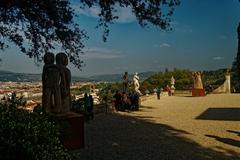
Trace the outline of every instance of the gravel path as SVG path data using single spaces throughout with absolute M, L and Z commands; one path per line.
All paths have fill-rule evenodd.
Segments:
M 211 160 L 209 159 L 218 160 L 228 159 L 231 160 L 240 160 L 240 94 L 214 94 L 203 97 L 162 97 L 161 100 L 157 100 L 156 97 L 148 97 L 142 104 L 141 110 L 137 112 L 120 112 L 113 114 L 103 114 L 96 116 L 96 119 L 85 125 L 86 148 L 80 150 L 80 160 L 95 160 Z

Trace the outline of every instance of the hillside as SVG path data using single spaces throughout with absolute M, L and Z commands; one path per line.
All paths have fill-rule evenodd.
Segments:
M 41 74 L 36 74 L 22 73 L 18 73 L 7 71 L 2 70 L 1 72 L 0 70 L 0 81 L 5 82 L 9 81 L 16 82 L 30 82 L 41 81 Z M 111 74 L 107 75 L 97 75 L 88 77 L 84 77 L 72 76 L 72 82 L 81 81 L 79 82 L 94 81 L 101 81 L 114 82 L 121 81 L 122 79 L 122 74 Z M 139 73 L 139 78 L 140 76 L 141 80 L 144 80 L 154 74 L 156 73 L 154 72 L 141 72 L 143 73 Z M 129 78 L 130 80 L 133 76 L 131 73 L 129 76 Z
M 141 88 L 140 88 L 143 92 L 147 90 L 148 90 L 151 92 L 158 86 L 162 87 L 163 88 L 167 86 L 165 85 L 170 85 L 171 76 L 173 76 L 175 79 L 175 85 L 176 89 L 185 90 L 191 89 L 193 83 L 192 80 L 192 72 L 194 72 L 195 71 L 187 70 L 183 70 L 177 69 L 173 71 L 164 72 L 160 72 L 151 76 L 142 82 Z M 202 77 L 203 85 L 206 86 L 211 85 L 215 88 L 222 84 L 224 82 L 225 78 L 224 74 L 225 70 L 226 69 L 217 69 L 219 70 L 211 71 L 203 71 L 202 73 Z
M 122 78 L 123 74 L 107 74 L 103 75 L 97 75 L 88 77 L 88 79 L 96 81 L 100 81 L 115 82 L 122 81 Z M 155 72 L 150 71 L 146 72 L 142 72 L 138 74 L 140 78 L 141 82 L 142 81 L 146 79 L 155 74 L 157 73 Z M 128 77 L 130 81 L 133 77 L 133 74 L 129 74 L 129 77 Z

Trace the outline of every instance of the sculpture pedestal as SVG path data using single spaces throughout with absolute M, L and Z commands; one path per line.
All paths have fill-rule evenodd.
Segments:
M 72 112 L 68 112 L 64 114 L 60 114 L 54 115 L 54 116 L 59 124 L 61 129 L 62 138 L 61 140 L 65 148 L 69 150 L 79 149 L 84 147 L 84 117 L 83 115 Z
M 201 96 L 205 96 L 205 90 L 203 89 L 192 89 L 192 96 L 195 97 Z

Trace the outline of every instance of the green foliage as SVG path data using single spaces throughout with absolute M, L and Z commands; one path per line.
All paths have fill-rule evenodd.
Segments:
M 80 58 L 84 46 L 83 41 L 88 38 L 84 30 L 80 30 L 80 25 L 74 22 L 75 13 L 73 7 L 77 1 L 72 6 L 69 0 L 33 0 L 35 1 L 27 0 L 2 0 L 0 4 L 0 50 L 8 47 L 5 39 L 13 43 L 20 48 L 21 52 L 26 53 L 30 58 L 33 57 L 38 61 L 42 59 L 42 55 L 48 51 L 55 49 L 61 46 L 64 51 L 69 57 L 70 61 L 79 68 L 82 66 L 82 61 Z M 103 27 L 103 40 L 105 41 L 109 33 L 109 29 L 108 25 L 114 22 L 118 17 L 116 14 L 117 7 L 130 7 L 139 24 L 143 27 L 147 26 L 147 24 L 153 24 L 163 30 L 171 30 L 170 24 L 172 15 L 176 6 L 180 4 L 180 0 L 154 0 L 156 1 L 148 0 L 143 1 L 135 0 L 128 1 L 116 0 L 107 1 L 105 0 L 80 0 L 79 3 L 82 9 L 95 6 L 99 6 L 100 10 L 99 17 L 99 22 L 98 26 Z
M 30 160 L 34 159 L 39 160 L 49 160 L 58 159 L 62 160 L 71 159 L 71 157 L 64 148 L 59 140 L 59 133 L 53 122 L 49 122 L 48 118 L 44 115 L 35 114 L 27 111 L 18 109 L 13 105 L 6 105 L 0 104 L 0 118 L 1 116 L 0 125 L 0 145 L 1 143 L 0 150 L 1 158 L 6 160 L 15 159 L 21 159 Z
M 96 88 L 100 89 L 99 90 L 98 95 L 100 99 L 100 101 L 107 101 L 105 100 L 110 99 L 113 97 L 109 97 L 108 91 L 109 92 L 113 93 L 117 91 L 117 90 L 121 90 L 121 86 L 122 87 L 120 82 L 115 82 L 117 83 L 103 83 L 97 84 Z
M 218 86 L 223 84 L 225 80 L 225 76 L 224 74 L 226 71 L 226 69 L 219 69 L 215 71 L 203 71 L 203 75 L 202 78 L 205 83 L 203 84 L 208 85 Z
M 163 88 L 167 86 L 165 85 L 169 85 L 170 86 L 171 77 L 172 75 L 175 79 L 175 88 L 178 90 L 186 90 L 191 89 L 193 83 L 192 76 L 192 72 L 194 71 L 186 70 L 175 69 L 174 71 L 160 72 L 150 77 L 144 81 L 142 83 L 140 89 L 144 94 L 144 91 L 149 90 L 151 94 L 152 93 L 153 93 L 155 88 L 159 86 Z M 225 69 L 218 69 L 220 70 L 212 71 L 203 71 L 202 74 L 202 81 L 204 86 L 211 85 L 216 87 L 222 85 L 225 79 L 224 72 L 227 70 Z
M 135 15 L 138 22 L 142 27 L 146 27 L 149 23 L 154 25 L 158 27 L 163 30 L 171 30 L 170 26 L 171 18 L 172 15 L 174 11 L 174 8 L 180 4 L 180 0 L 144 0 L 146 1 L 140 0 L 133 0 L 129 1 L 117 0 L 108 1 L 104 0 L 93 1 L 87 0 L 81 0 L 82 4 L 83 7 L 87 6 L 90 7 L 95 6 L 99 6 L 101 11 L 100 10 L 99 19 L 99 26 L 103 27 L 104 31 L 103 38 L 104 42 L 109 33 L 109 30 L 108 25 L 112 23 L 115 20 L 119 18 L 116 14 L 116 6 L 124 7 L 128 7 L 132 9 L 133 14 Z
M 192 80 L 191 75 L 192 72 L 188 70 L 177 70 L 177 69 L 173 71 L 161 72 L 160 72 L 150 77 L 144 81 L 143 82 L 140 88 L 140 89 L 143 93 L 145 90 L 149 90 L 151 94 L 152 93 L 153 93 L 155 88 L 159 86 L 163 88 L 170 84 L 171 79 L 172 75 L 175 79 L 175 87 L 178 89 L 188 89 L 190 88 L 192 84 Z
M 80 55 L 84 46 L 82 41 L 86 38 L 86 34 L 80 30 L 78 25 L 73 22 L 74 10 L 72 9 L 68 0 L 35 0 L 37 1 L 25 0 L 18 1 L 12 0 L 3 0 L 0 4 L 0 20 L 1 24 L 0 29 L 0 49 L 3 49 L 7 47 L 5 39 L 12 42 L 20 48 L 21 52 L 26 53 L 30 58 L 33 57 L 37 60 L 42 60 L 42 54 L 46 53 L 46 52 L 56 48 L 60 44 L 61 46 L 69 57 L 71 62 L 76 66 L 80 68 L 83 62 L 80 59 Z

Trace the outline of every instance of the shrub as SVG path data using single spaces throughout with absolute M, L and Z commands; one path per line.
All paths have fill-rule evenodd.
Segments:
M 40 115 L 36 113 L 31 113 L 25 110 L 17 109 L 17 107 L 13 104 L 8 105 L 4 104 L 0 104 L 0 151 L 1 159 L 7 159 L 5 160 L 16 159 L 23 159 L 28 160 L 32 159 L 37 160 L 54 160 L 52 159 L 64 160 L 71 159 L 71 157 L 65 149 L 59 140 L 59 132 L 54 123 L 49 121 L 46 115 Z

